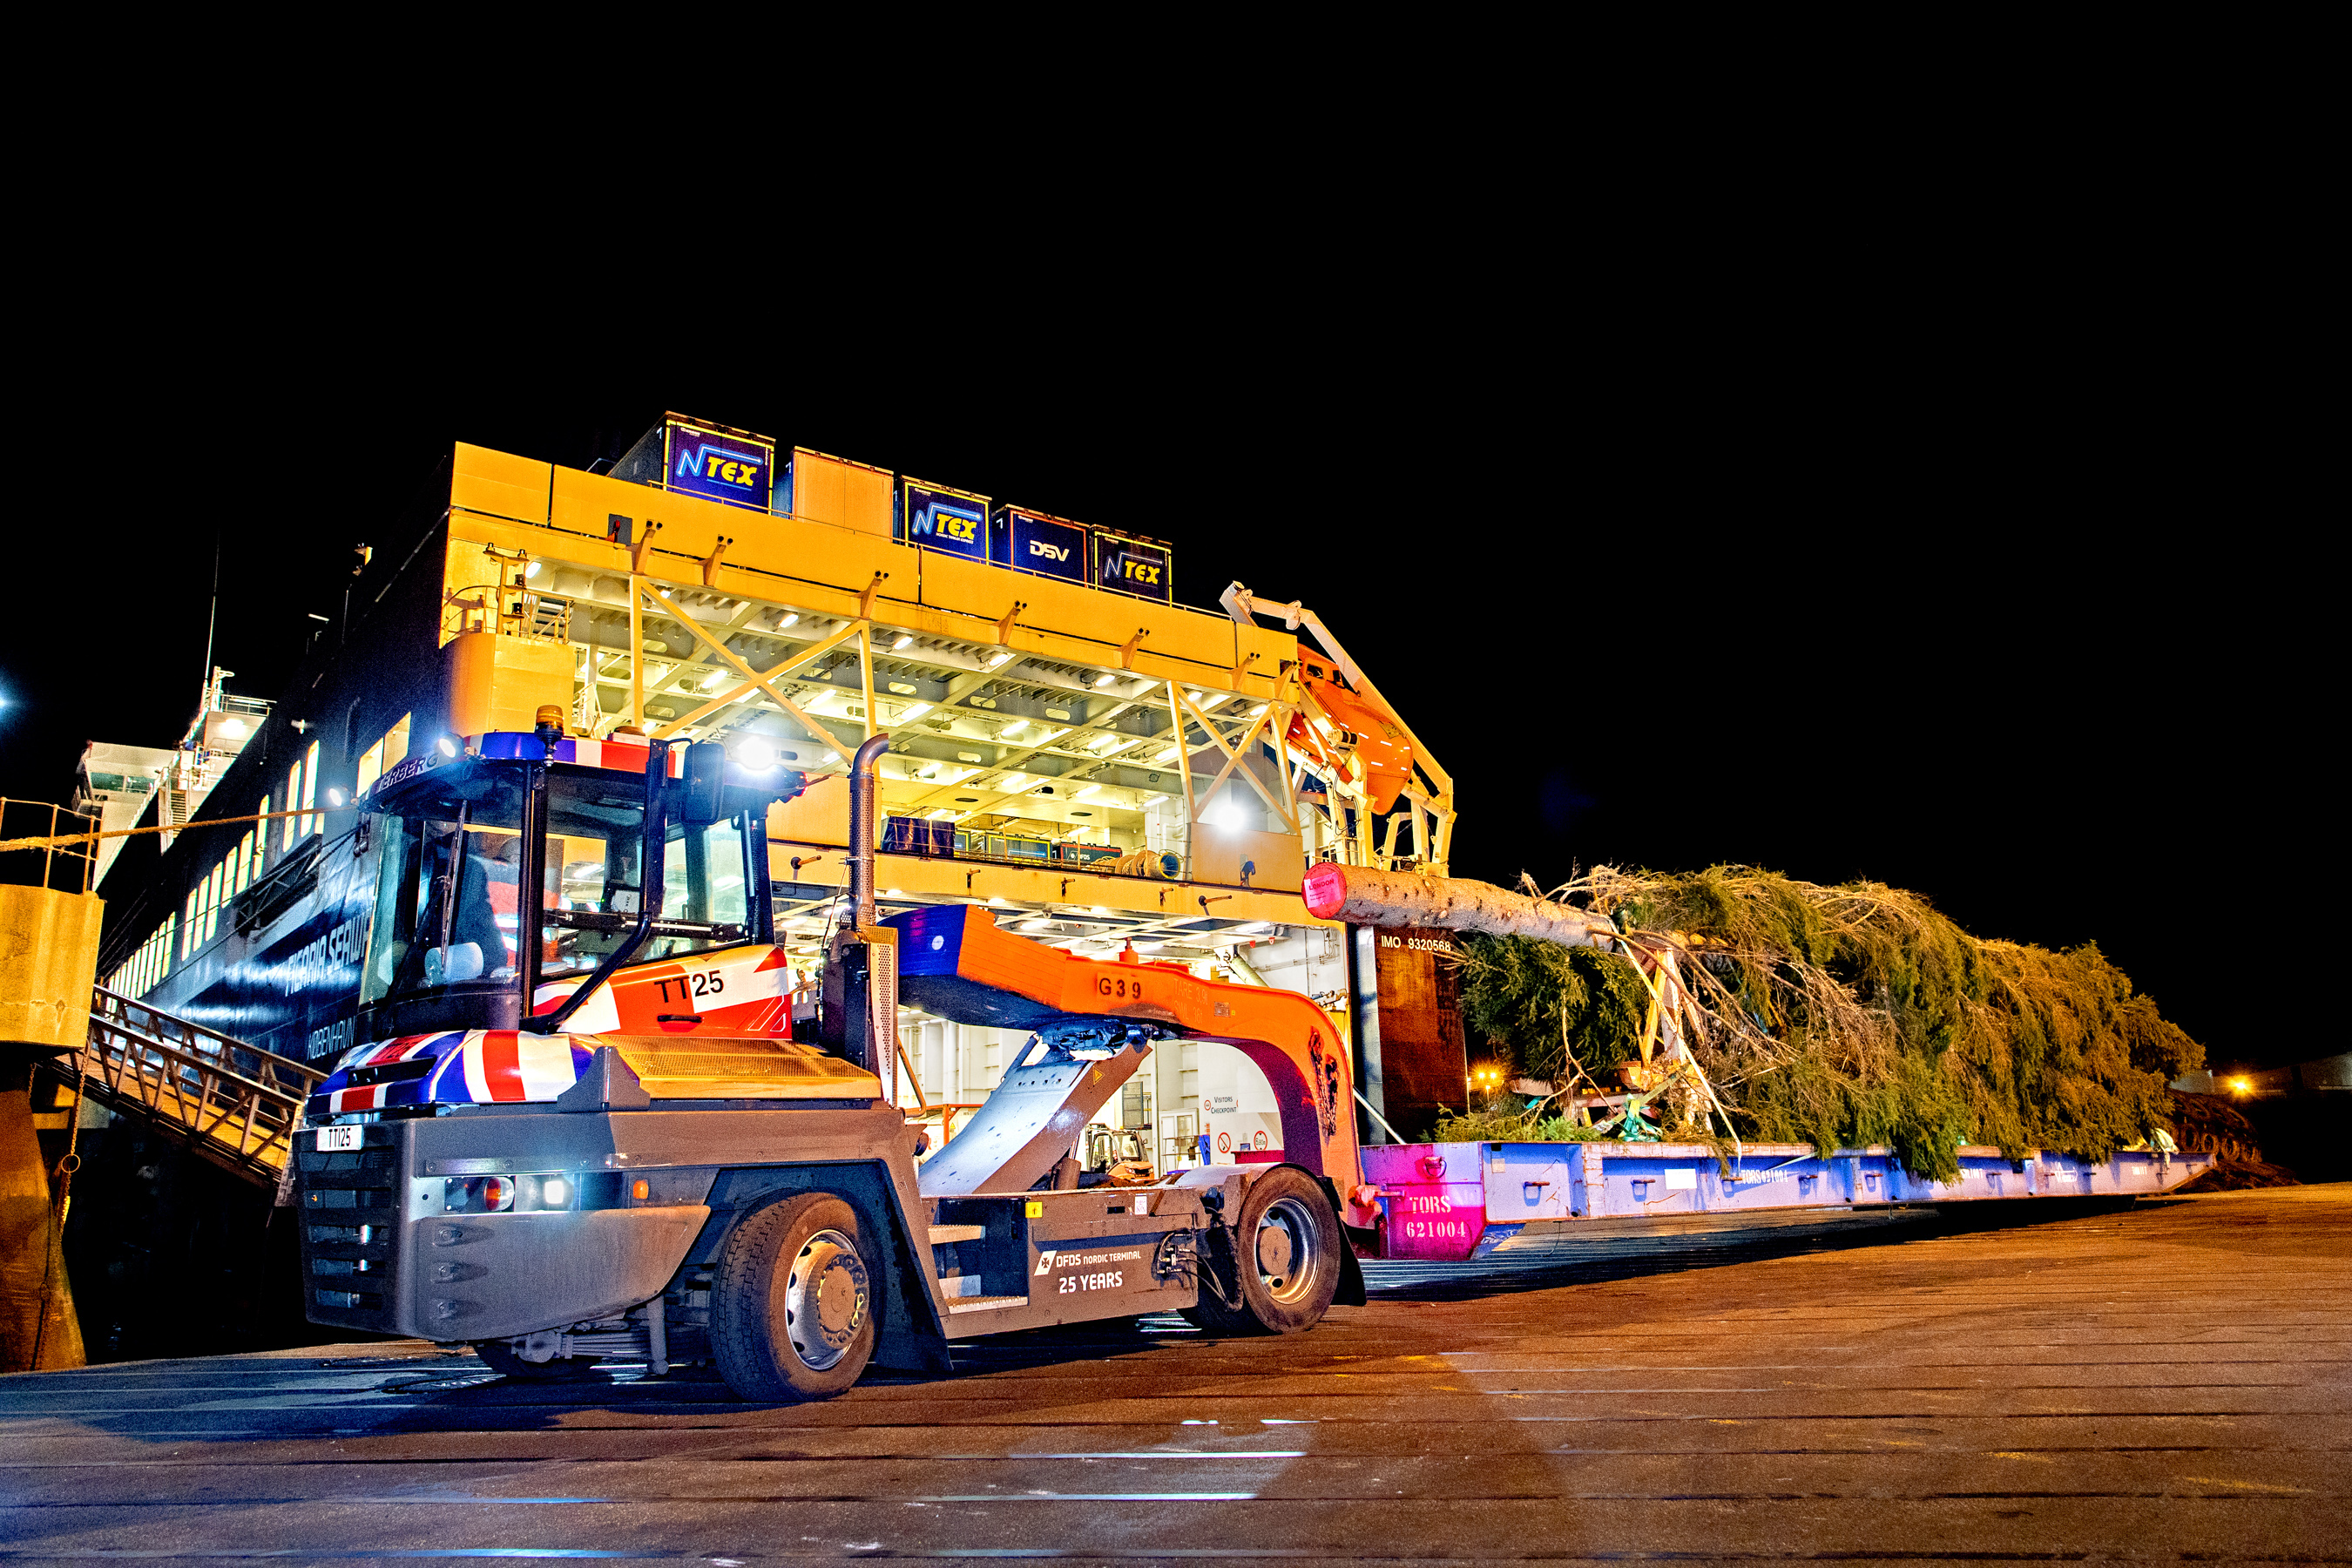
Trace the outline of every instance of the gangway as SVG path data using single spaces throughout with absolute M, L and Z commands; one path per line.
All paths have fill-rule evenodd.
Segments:
M 276 1055 L 101 986 L 94 988 L 88 1039 L 79 1049 L 50 1063 L 113 1110 L 143 1118 L 183 1139 L 193 1152 L 222 1169 L 268 1188 L 280 1188 L 289 1163 L 291 1133 L 299 1126 L 305 1101 L 327 1075 L 325 1070 Z

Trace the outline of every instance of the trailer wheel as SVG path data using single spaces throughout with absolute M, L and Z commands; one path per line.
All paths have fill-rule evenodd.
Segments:
M 1335 1296 L 1341 1270 L 1341 1235 L 1329 1199 L 1316 1182 L 1296 1168 L 1278 1167 L 1249 1186 L 1232 1233 L 1214 1231 L 1202 1266 L 1216 1277 L 1202 1282 L 1199 1303 L 1184 1316 L 1209 1332 L 1299 1332 L 1320 1321 Z M 1240 1300 L 1238 1311 L 1217 1298 L 1218 1287 Z
M 857 1218 L 848 1204 L 829 1194 L 809 1194 L 781 1202 L 755 1214 L 737 1226 L 721 1249 L 713 1280 L 711 1335 L 718 1368 L 737 1397 L 755 1402 L 794 1402 L 829 1396 L 849 1388 L 864 1372 L 875 1346 L 877 1306 L 871 1274 L 859 1251 Z

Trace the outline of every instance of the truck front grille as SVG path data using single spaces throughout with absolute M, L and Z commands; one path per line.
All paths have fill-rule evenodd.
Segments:
M 308 1315 L 314 1321 L 390 1332 L 397 1304 L 394 1230 L 398 1222 L 399 1151 L 392 1146 L 368 1146 L 357 1151 L 325 1152 L 298 1151 L 301 1247 Z

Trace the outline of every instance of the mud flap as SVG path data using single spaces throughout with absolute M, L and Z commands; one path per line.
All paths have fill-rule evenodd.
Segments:
M 1333 1305 L 1361 1306 L 1368 1304 L 1367 1289 L 1357 1254 L 1358 1237 L 1370 1237 L 1373 1234 L 1346 1226 L 1334 1183 L 1327 1176 L 1317 1178 L 1331 1204 L 1333 1215 L 1339 1226 L 1341 1239 L 1341 1277 L 1333 1299 Z

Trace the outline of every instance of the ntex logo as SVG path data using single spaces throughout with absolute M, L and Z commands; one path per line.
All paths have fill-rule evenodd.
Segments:
M 1157 586 L 1160 580 L 1160 566 L 1158 563 L 1139 560 L 1130 556 L 1123 559 L 1120 563 L 1123 575 L 1129 581 L 1149 585 Z
M 978 542 L 984 520 L 980 513 L 934 501 L 917 514 L 916 531 L 919 535 L 933 535 L 969 544 Z
M 676 478 L 731 486 L 754 491 L 766 465 L 763 457 L 706 444 L 680 450 L 673 471 Z
M 1043 1276 L 1048 1274 L 1052 1271 L 1057 1254 L 1055 1250 L 1041 1250 L 1039 1266 L 1036 1270 L 1036 1275 Z

